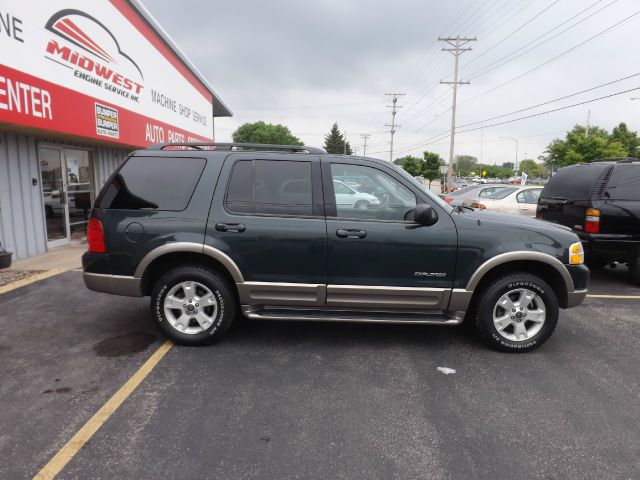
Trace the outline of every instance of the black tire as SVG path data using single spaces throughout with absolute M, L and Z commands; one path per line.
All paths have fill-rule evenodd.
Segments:
M 492 348 L 504 352 L 522 353 L 534 350 L 546 342 L 553 332 L 557 324 L 559 312 L 558 301 L 555 293 L 545 281 L 535 275 L 524 273 L 513 273 L 505 277 L 495 280 L 479 293 L 480 297 L 477 307 L 477 330 L 482 340 Z M 498 306 L 499 299 L 509 292 L 518 289 L 525 289 L 534 292 L 544 305 L 546 312 L 544 322 L 539 330 L 529 338 L 518 340 L 508 339 L 499 332 L 494 323 L 494 311 L 504 313 L 503 307 Z M 518 316 L 516 321 L 521 323 L 526 328 L 533 328 L 537 323 Z M 504 329 L 504 333 L 511 336 L 515 334 L 516 322 L 509 322 L 513 324 Z M 534 300 L 529 306 L 539 307 L 533 303 L 539 300 Z M 517 315 L 520 307 L 516 307 L 517 312 L 511 312 Z M 516 292 L 513 298 L 517 298 Z
M 45 205 L 45 210 L 46 218 L 53 218 L 54 214 L 53 208 L 49 205 Z
M 163 275 L 154 286 L 151 297 L 151 313 L 154 321 L 160 330 L 175 343 L 189 346 L 209 344 L 221 338 L 233 323 L 237 310 L 236 298 L 228 281 L 221 275 L 209 269 L 192 265 L 186 265 L 169 271 Z M 211 325 L 202 332 L 190 334 L 182 332 L 172 326 L 165 313 L 164 305 L 166 296 L 175 286 L 188 281 L 196 282 L 208 288 L 213 294 L 217 303 L 217 307 Z M 190 321 L 197 327 L 194 319 Z

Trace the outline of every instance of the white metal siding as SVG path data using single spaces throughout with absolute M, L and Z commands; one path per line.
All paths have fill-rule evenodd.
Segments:
M 39 167 L 37 157 L 37 145 L 35 137 L 27 135 L 0 132 L 0 241 L 4 247 L 13 252 L 17 258 L 22 258 L 46 251 L 46 234 L 39 174 Z M 37 179 L 37 185 L 32 185 L 32 178 Z
M 129 155 L 130 149 L 89 146 L 70 142 L 50 141 L 30 135 L 20 134 L 0 131 L 0 243 L 8 250 L 14 252 L 14 258 L 23 258 L 43 253 L 47 251 L 46 230 L 41 187 L 41 182 L 37 152 L 39 142 L 54 143 L 92 150 L 96 195 L 114 169 Z M 33 178 L 37 179 L 37 186 L 32 184 Z

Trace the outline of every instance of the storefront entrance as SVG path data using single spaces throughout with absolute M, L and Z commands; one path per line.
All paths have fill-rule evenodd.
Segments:
M 48 246 L 53 247 L 75 241 L 79 242 L 86 239 L 86 226 L 95 195 L 93 167 L 90 151 L 86 150 L 56 146 L 39 146 L 38 151 L 38 158 L 40 166 L 43 201 L 46 220 L 47 238 Z

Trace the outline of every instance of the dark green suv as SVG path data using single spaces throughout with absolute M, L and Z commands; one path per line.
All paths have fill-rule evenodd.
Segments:
M 111 176 L 96 200 L 88 228 L 89 251 L 83 257 L 84 279 L 88 289 L 120 295 L 151 296 L 151 313 L 159 328 L 176 343 L 193 345 L 211 342 L 224 334 L 238 314 L 256 320 L 295 320 L 454 325 L 467 321 L 476 324 L 481 337 L 493 347 L 505 351 L 526 352 L 544 343 L 555 329 L 560 309 L 578 305 L 586 296 L 589 273 L 578 237 L 567 228 L 518 216 L 450 206 L 401 169 L 386 161 L 352 156 L 337 156 L 309 147 L 233 144 L 162 144 L 135 153 Z

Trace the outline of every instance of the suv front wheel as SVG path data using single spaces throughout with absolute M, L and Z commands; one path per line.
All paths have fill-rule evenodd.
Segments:
M 490 284 L 480 293 L 481 297 L 478 309 L 477 327 L 481 338 L 491 347 L 498 350 L 508 352 L 525 352 L 533 350 L 543 344 L 552 334 L 557 324 L 559 309 L 557 297 L 549 285 L 537 276 L 524 273 L 517 273 L 496 280 Z
M 196 266 L 182 266 L 169 271 L 160 278 L 155 285 L 151 297 L 151 311 L 154 321 L 164 334 L 176 343 L 184 345 L 201 345 L 213 342 L 225 334 L 232 323 L 235 316 L 236 304 L 234 296 L 226 280 L 214 271 Z

